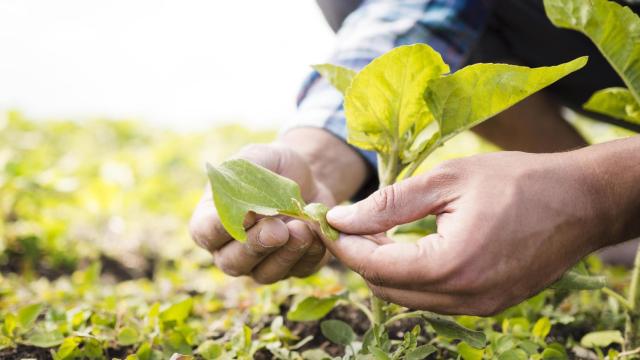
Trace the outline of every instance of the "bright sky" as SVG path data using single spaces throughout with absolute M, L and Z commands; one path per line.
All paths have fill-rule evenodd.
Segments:
M 136 118 L 181 129 L 198 129 L 229 121 L 241 121 L 246 124 L 279 127 L 294 109 L 295 95 L 311 64 L 324 61 L 332 46 L 332 33 L 322 17 L 313 0 L 69 0 L 1 0 L 0 5 L 0 111 L 15 108 L 34 118 L 67 118 L 78 119 L 94 117 Z

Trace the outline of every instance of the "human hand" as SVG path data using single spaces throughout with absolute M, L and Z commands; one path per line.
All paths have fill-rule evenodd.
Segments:
M 445 162 L 434 170 L 382 189 L 357 204 L 333 208 L 327 215 L 328 222 L 343 233 L 356 235 L 343 235 L 337 242 L 325 242 L 332 253 L 346 265 L 362 275 L 375 295 L 383 299 L 412 308 L 452 314 L 492 315 L 533 295 L 558 279 L 565 271 L 590 252 L 604 245 L 609 236 L 602 204 L 598 201 L 595 188 L 582 163 L 574 153 L 534 154 L 515 152 L 501 152 Z M 438 233 L 427 236 L 414 243 L 396 243 L 382 235 L 372 236 L 357 236 L 379 234 L 397 225 L 420 219 L 429 214 L 437 215 Z
M 248 229 L 248 237 L 245 243 L 236 242 L 224 229 L 219 219 L 213 202 L 211 190 L 208 186 L 206 192 L 197 206 L 190 222 L 190 232 L 195 242 L 213 254 L 215 264 L 223 271 L 232 276 L 249 275 L 259 283 L 272 283 L 290 276 L 304 277 L 313 273 L 327 260 L 328 254 L 317 234 L 303 221 L 282 217 L 261 217 L 251 213 L 247 218 L 245 224 Z M 307 161 L 289 146 L 274 143 L 248 146 L 239 152 L 236 157 L 246 159 L 293 180 L 299 184 L 304 200 L 308 202 L 319 202 L 332 206 L 336 204 L 331 192 L 313 176 Z

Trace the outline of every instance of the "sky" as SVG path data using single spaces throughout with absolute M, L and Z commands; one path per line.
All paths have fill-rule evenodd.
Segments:
M 0 111 L 17 108 L 32 119 L 85 119 L 99 117 L 137 119 L 180 130 L 201 129 L 232 121 L 265 128 L 278 128 L 295 110 L 295 98 L 301 83 L 310 70 L 309 65 L 325 61 L 333 46 L 333 35 L 313 0 L 55 0 L 1 0 L 0 6 Z

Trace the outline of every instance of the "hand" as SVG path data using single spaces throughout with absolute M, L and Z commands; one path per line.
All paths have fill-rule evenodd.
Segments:
M 337 258 L 364 277 L 374 294 L 383 299 L 412 308 L 452 314 L 492 315 L 533 295 L 558 279 L 565 271 L 590 252 L 604 245 L 609 235 L 602 203 L 596 200 L 594 186 L 576 153 L 538 154 L 502 152 L 449 161 L 432 171 L 379 190 L 366 199 L 353 205 L 336 207 L 329 212 L 327 217 L 330 224 L 343 233 L 363 235 L 379 234 L 397 225 L 410 222 L 431 214 L 437 215 L 438 233 L 427 236 L 414 243 L 396 243 L 383 236 L 343 235 L 337 242 L 326 242 L 329 249 Z
M 282 217 L 268 217 L 248 216 L 246 223 L 248 230 L 248 240 L 244 243 L 236 242 L 224 229 L 218 217 L 212 198 L 211 188 L 207 186 L 207 190 L 197 207 L 190 222 L 190 232 L 196 243 L 213 254 L 215 264 L 226 273 L 233 276 L 249 275 L 260 283 L 272 283 L 290 276 L 304 277 L 310 275 L 326 262 L 328 255 L 317 234 L 304 222 Z M 239 152 L 236 156 L 253 162 L 295 181 L 300 185 L 303 198 L 308 202 L 321 202 L 331 206 L 336 204 L 330 191 L 314 177 L 306 160 L 289 146 L 279 144 L 251 145 Z

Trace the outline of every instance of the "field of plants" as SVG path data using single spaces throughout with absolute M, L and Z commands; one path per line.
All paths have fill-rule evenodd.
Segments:
M 295 183 L 243 160 L 223 161 L 245 144 L 271 141 L 276 131 L 259 131 L 231 125 L 194 134 L 157 129 L 134 121 L 98 120 L 79 122 L 58 120 L 34 121 L 13 110 L 0 116 L 0 358 L 15 359 L 377 359 L 625 359 L 640 358 L 640 261 L 632 270 L 603 264 L 596 255 L 582 261 L 549 289 L 493 317 L 449 316 L 403 308 L 370 295 L 364 280 L 335 261 L 313 276 L 260 287 L 247 278 L 230 278 L 214 267 L 211 255 L 195 246 L 188 237 L 187 224 L 191 212 L 209 181 L 222 225 L 238 242 L 246 239 L 243 221 L 247 212 L 294 217 L 318 226 L 327 242 L 338 235 L 326 222 L 324 204 L 305 204 Z M 452 73 L 437 52 L 424 43 L 392 49 L 358 72 L 329 64 L 315 66 L 344 96 L 349 144 L 378 153 L 380 186 L 394 184 L 449 159 L 497 149 L 466 131 L 581 67 L 589 60 L 584 56 L 556 66 L 533 68 L 503 64 L 474 64 Z M 640 19 L 628 9 L 606 0 L 544 0 L 547 12 L 554 25 L 582 32 L 595 43 L 628 87 L 599 90 L 584 106 L 590 110 L 640 124 L 640 70 L 638 66 Z M 634 133 L 567 113 L 568 120 L 592 143 L 630 136 Z M 434 218 L 429 217 L 388 232 L 397 241 L 412 241 L 435 230 Z M 276 189 L 266 197 L 261 189 Z

